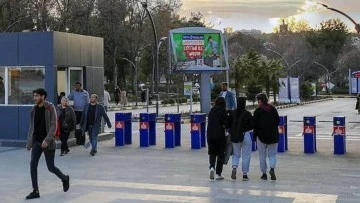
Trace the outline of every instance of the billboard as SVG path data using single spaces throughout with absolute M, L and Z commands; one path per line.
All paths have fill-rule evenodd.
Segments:
M 212 30 L 207 30 L 203 28 L 198 29 L 196 28 L 191 28 L 193 32 L 170 32 L 171 46 L 172 57 L 170 58 L 175 66 L 173 66 L 173 70 L 178 71 L 209 71 L 226 70 L 228 66 L 224 52 L 224 42 L 220 31 Z M 184 28 L 183 31 L 187 31 Z

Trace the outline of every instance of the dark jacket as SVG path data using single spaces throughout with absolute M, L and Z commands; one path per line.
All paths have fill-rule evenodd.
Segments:
M 45 110 L 45 115 L 46 129 L 47 135 L 44 141 L 48 143 L 48 147 L 51 151 L 56 149 L 56 144 L 54 138 L 56 130 L 57 120 L 57 116 L 55 108 L 53 104 L 47 101 L 46 100 L 44 104 Z M 34 131 L 34 127 L 35 109 L 36 105 L 34 105 L 30 112 L 30 125 L 28 133 L 27 144 L 27 148 L 29 151 L 32 147 L 34 140 L 34 135 L 33 137 Z
M 207 138 L 208 145 L 209 149 L 208 153 L 210 154 L 208 155 L 220 155 L 221 153 L 225 153 L 226 143 L 225 131 L 228 127 L 228 116 L 225 108 L 217 107 L 213 107 L 210 111 L 208 117 Z
M 103 106 L 104 105 L 98 104 L 96 104 L 95 117 L 94 125 L 93 127 L 93 131 L 98 132 L 100 131 L 101 125 L 101 118 L 103 117 L 107 124 L 110 129 L 112 127 L 111 123 Z M 87 130 L 88 111 L 90 104 L 87 104 L 84 109 L 80 123 L 83 135 Z
M 255 110 L 254 115 L 253 121 L 254 131 L 254 139 L 258 138 L 262 143 L 267 144 L 271 144 L 278 143 L 279 137 L 278 131 L 279 119 L 278 110 L 277 112 L 276 108 L 269 104 L 268 104 L 261 107 L 259 107 Z
M 244 133 L 253 129 L 252 122 L 253 117 L 250 112 L 244 109 L 240 109 L 238 108 L 235 110 L 231 111 L 229 121 L 230 126 L 229 127 L 231 130 L 231 141 L 235 143 L 238 143 L 243 141 L 244 137 Z
M 61 105 L 58 105 L 56 109 L 59 121 L 61 131 L 67 133 L 71 132 L 71 131 L 75 130 L 76 124 L 76 118 L 75 113 L 72 107 L 68 106 L 65 109 L 65 115 L 62 114 L 62 109 L 63 109 Z M 67 125 L 67 127 L 66 128 L 63 124 L 64 120 Z

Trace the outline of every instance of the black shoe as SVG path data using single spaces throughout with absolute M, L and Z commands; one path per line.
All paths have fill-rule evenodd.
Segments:
M 95 151 L 91 151 L 90 154 L 91 156 L 95 156 L 96 151 L 95 153 Z
M 248 181 L 249 179 L 246 173 L 245 175 L 244 173 L 243 177 L 243 181 Z
M 236 180 L 236 177 L 237 169 L 235 168 L 232 169 L 231 178 L 232 180 Z
M 64 154 L 67 154 L 71 151 L 68 149 L 64 151 Z
M 63 181 L 62 179 L 63 187 L 63 191 L 66 192 L 69 190 L 70 184 L 70 178 L 68 174 Z
M 40 196 L 39 191 L 35 191 L 34 189 L 34 191 L 30 193 L 30 194 L 26 196 L 26 199 L 33 199 L 40 198 Z
M 271 176 L 271 180 L 276 180 L 276 176 L 273 168 L 271 168 L 269 172 L 270 176 Z
M 60 156 L 64 156 L 64 152 L 62 152 L 61 151 Z
M 267 174 L 265 173 L 263 173 L 261 177 L 262 180 L 267 180 Z

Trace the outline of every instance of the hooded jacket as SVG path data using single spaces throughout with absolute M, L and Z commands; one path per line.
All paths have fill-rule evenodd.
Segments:
M 278 143 L 279 139 L 278 129 L 279 121 L 279 117 L 278 112 L 275 107 L 269 104 L 268 104 L 258 107 L 254 112 L 253 124 L 254 126 L 254 139 L 259 138 L 260 141 L 265 144 L 271 144 Z
M 229 122 L 231 131 L 231 141 L 235 143 L 238 143 L 243 141 L 244 137 L 244 133 L 253 129 L 252 120 L 253 118 L 250 112 L 245 109 L 246 105 L 246 99 L 242 97 L 241 97 L 237 99 L 237 109 L 233 110 L 230 114 L 230 118 Z
M 224 107 L 214 106 L 210 111 L 208 117 L 207 135 L 208 149 L 208 154 L 211 155 L 220 155 L 225 153 L 226 145 L 226 140 L 225 131 L 228 127 L 228 116 L 225 108 Z
M 47 137 L 43 140 L 48 143 L 48 147 L 51 151 L 56 149 L 56 143 L 54 139 L 55 134 L 57 125 L 57 116 L 55 108 L 53 104 L 47 101 L 46 100 L 44 104 L 45 110 L 45 118 Z M 27 144 L 27 148 L 29 151 L 32 147 L 34 140 L 34 127 L 35 111 L 36 105 L 34 105 L 30 112 L 30 124 L 28 133 Z

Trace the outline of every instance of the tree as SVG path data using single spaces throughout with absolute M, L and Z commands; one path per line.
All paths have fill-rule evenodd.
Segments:
M 347 26 L 342 22 L 338 19 L 332 19 L 321 23 L 321 28 L 318 30 L 312 30 L 307 33 L 306 38 L 307 42 L 311 45 L 312 49 L 313 55 L 318 56 L 314 59 L 318 62 L 325 65 L 330 71 L 334 71 L 334 64 L 344 45 L 349 34 Z

